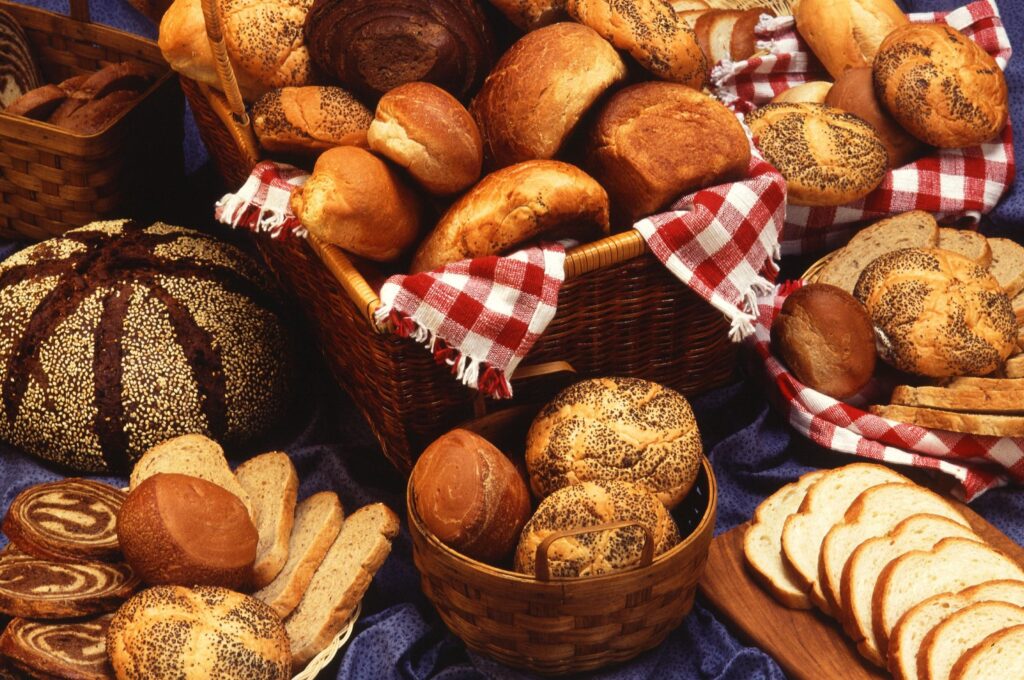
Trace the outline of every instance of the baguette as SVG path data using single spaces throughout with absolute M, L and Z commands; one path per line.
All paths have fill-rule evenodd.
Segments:
M 292 532 L 299 481 L 295 468 L 287 454 L 280 452 L 271 452 L 254 457 L 238 467 L 235 473 L 236 479 L 252 500 L 253 520 L 259 534 L 256 561 L 253 567 L 253 586 L 257 589 L 265 587 L 275 579 L 286 563 L 289 553 L 289 539 Z
M 1007 437 L 1024 437 L 1024 416 L 994 415 L 983 415 L 945 411 L 928 408 L 898 405 L 885 406 L 875 405 L 870 408 L 872 413 L 895 421 L 909 423 L 923 427 L 984 436 Z

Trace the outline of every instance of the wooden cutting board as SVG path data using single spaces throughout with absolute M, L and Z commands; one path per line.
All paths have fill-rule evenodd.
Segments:
M 712 543 L 700 590 L 723 615 L 751 642 L 773 656 L 789 676 L 801 680 L 821 680 L 827 678 L 842 678 L 846 680 L 872 680 L 888 678 L 889 674 L 864 661 L 836 622 L 817 611 L 793 610 L 778 604 L 754 579 L 746 565 L 742 547 L 745 524 L 715 538 Z M 992 545 L 1024 565 L 1024 549 L 967 507 L 956 503 L 975 531 Z

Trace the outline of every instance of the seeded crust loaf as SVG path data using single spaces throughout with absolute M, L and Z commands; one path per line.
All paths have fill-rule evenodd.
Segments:
M 253 128 L 261 146 L 271 152 L 313 155 L 337 146 L 366 144 L 366 133 L 373 118 L 371 111 L 342 88 L 330 86 L 282 87 L 271 91 L 257 100 L 252 109 Z

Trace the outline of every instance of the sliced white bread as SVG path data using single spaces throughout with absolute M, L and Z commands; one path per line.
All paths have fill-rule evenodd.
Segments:
M 277 578 L 267 586 L 256 592 L 253 596 L 269 605 L 284 620 L 299 603 L 313 576 L 340 532 L 343 520 L 343 510 L 337 495 L 332 492 L 321 492 L 311 496 L 297 505 L 288 548 L 288 559 Z
M 290 643 L 294 671 L 298 671 L 326 647 L 343 628 L 372 581 L 374 574 L 383 564 L 390 552 L 392 539 L 398 534 L 400 525 L 399 518 L 383 504 L 377 503 L 358 509 L 345 520 L 339 534 L 316 571 L 299 604 L 285 622 Z
M 841 612 L 841 585 L 844 568 L 853 551 L 865 541 L 874 538 L 885 536 L 901 521 L 916 513 L 926 513 L 945 517 L 969 529 L 969 523 L 950 503 L 934 492 L 914 483 L 888 483 L 869 488 L 859 495 L 849 507 L 842 520 L 832 527 L 824 538 L 819 559 L 819 581 L 831 611 Z
M 744 553 L 748 563 L 760 583 L 781 603 L 789 608 L 808 609 L 813 606 L 806 592 L 794 578 L 782 555 L 782 532 L 786 518 L 798 510 L 810 486 L 827 472 L 819 470 L 804 475 L 797 481 L 782 487 L 760 504 L 754 514 L 753 521 L 744 534 Z
M 953 667 L 960 657 L 994 633 L 1018 625 L 1024 625 L 1024 608 L 1002 602 L 983 602 L 973 604 L 953 614 L 927 634 L 918 653 L 918 675 L 925 680 L 948 680 Z
M 965 654 L 961 658 L 954 666 L 951 677 L 955 680 L 972 680 L 1015 679 L 1024 678 L 1024 626 L 1016 626 L 998 632 L 987 638 Z
M 249 511 L 250 517 L 255 517 L 251 500 L 248 494 L 239 483 L 229 467 L 223 450 L 218 443 L 202 435 L 196 434 L 187 434 L 165 441 L 147 450 L 134 466 L 130 478 L 129 488 L 133 490 L 146 479 L 158 473 L 176 473 L 200 478 L 217 485 L 236 495 L 243 503 Z
M 1016 379 L 1024 378 L 1024 354 L 1020 354 L 1008 359 L 1005 365 L 1005 373 L 1007 378 Z
M 928 514 L 918 514 L 907 518 L 895 526 L 886 536 L 867 540 L 855 549 L 844 567 L 841 584 L 842 618 L 845 629 L 863 656 L 877 665 L 885 668 L 886 662 L 881 653 L 873 626 L 872 611 L 872 599 L 876 583 L 880 574 L 889 563 L 902 555 L 915 550 L 930 550 L 941 540 L 956 536 L 981 541 L 972 530 L 949 518 Z
M 889 252 L 905 248 L 927 248 L 937 246 L 939 239 L 939 227 L 933 216 L 925 211 L 911 211 L 882 220 L 862 230 L 854 236 L 846 246 L 830 258 L 818 275 L 817 281 L 837 286 L 852 294 L 860 274 L 872 261 Z
M 273 581 L 281 571 L 288 559 L 290 538 L 295 517 L 295 510 L 299 481 L 297 472 L 288 455 L 282 452 L 269 452 L 252 458 L 238 467 L 235 472 L 236 479 L 252 500 L 253 519 L 259 535 L 256 561 L 253 568 L 253 587 L 257 589 L 264 587 Z
M 891 399 L 893 404 L 917 407 L 922 407 L 959 412 L 1016 414 L 1024 413 L 1024 391 L 1002 390 L 992 390 L 962 385 L 945 387 L 926 386 L 922 387 L 898 386 L 894 389 Z
M 904 615 L 892 633 L 887 658 L 888 668 L 896 680 L 919 680 L 917 664 L 918 653 L 925 638 L 932 629 L 953 614 L 976 602 L 995 601 L 1005 602 L 1018 606 L 1024 606 L 1024 581 L 1012 580 L 994 580 L 971 587 L 956 593 L 945 593 L 931 597 L 915 606 Z
M 1009 296 L 1014 297 L 1024 289 L 1024 247 L 1009 239 L 1003 238 L 990 238 L 988 242 L 992 252 L 992 259 L 989 270 Z
M 821 544 L 825 536 L 834 524 L 841 520 L 853 500 L 865 490 L 876 485 L 893 482 L 909 482 L 907 478 L 883 466 L 866 463 L 856 463 L 832 470 L 812 484 L 798 511 L 786 519 L 782 535 L 783 556 L 802 588 L 809 593 L 812 601 L 826 613 L 830 612 L 818 581 L 818 567 Z
M 980 267 L 988 269 L 992 260 L 992 251 L 985 236 L 975 231 L 950 228 L 940 228 L 938 247 L 942 249 L 958 253 L 977 263 Z
M 932 596 L 949 592 L 954 592 L 989 581 L 1005 579 L 1024 580 L 1024 569 L 1005 554 L 987 545 L 963 538 L 948 538 L 941 541 L 930 551 L 914 551 L 897 558 L 884 569 L 877 582 L 873 598 L 873 624 L 878 636 L 880 650 L 887 652 L 888 642 L 895 626 L 910 609 Z
M 984 436 L 1007 437 L 1024 437 L 1024 416 L 991 414 L 960 413 L 929 408 L 890 404 L 892 405 L 872 405 L 869 410 L 875 414 L 899 422 L 914 424 L 922 427 Z
M 710 25 L 708 38 L 709 42 L 710 53 L 708 60 L 710 66 L 723 61 L 731 59 L 731 47 L 733 30 L 738 20 L 742 17 L 744 12 L 739 10 L 726 10 L 716 14 L 712 20 Z

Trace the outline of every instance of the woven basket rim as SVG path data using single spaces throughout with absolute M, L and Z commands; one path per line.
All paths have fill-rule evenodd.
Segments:
M 810 265 L 803 273 L 800 278 L 808 283 L 815 283 L 822 270 L 827 264 L 839 251 L 837 250 L 829 253 L 823 256 Z

